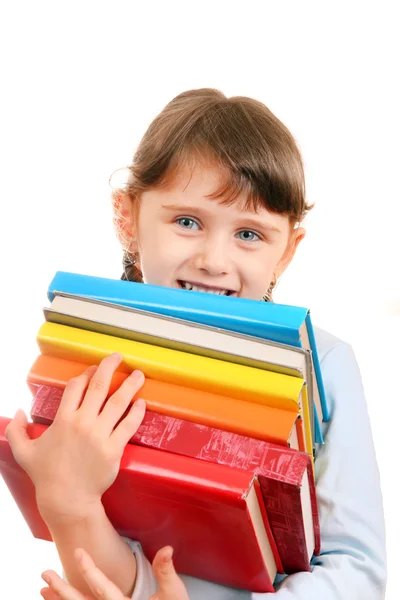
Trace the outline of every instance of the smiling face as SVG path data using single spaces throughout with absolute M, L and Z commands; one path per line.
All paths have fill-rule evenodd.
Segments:
M 246 196 L 241 195 L 231 204 L 224 204 L 218 199 L 208 198 L 221 186 L 221 172 L 216 168 L 197 165 L 194 169 L 181 169 L 168 186 L 148 190 L 141 193 L 133 229 L 136 233 L 131 243 L 131 250 L 139 252 L 142 275 L 144 283 L 175 288 L 182 288 L 260 300 L 274 278 L 279 277 L 290 262 L 300 241 L 305 236 L 302 228 L 293 229 L 287 216 L 272 213 L 262 206 L 257 211 L 245 209 Z

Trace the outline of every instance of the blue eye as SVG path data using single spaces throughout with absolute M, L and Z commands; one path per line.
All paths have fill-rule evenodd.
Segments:
M 186 217 L 183 217 L 176 220 L 176 221 L 182 228 L 191 229 L 199 229 L 199 226 L 197 222 L 190 218 Z
M 261 239 L 259 235 L 259 234 L 256 233 L 250 230 L 244 230 L 242 231 L 241 231 L 237 234 L 239 238 L 243 241 L 253 242 Z

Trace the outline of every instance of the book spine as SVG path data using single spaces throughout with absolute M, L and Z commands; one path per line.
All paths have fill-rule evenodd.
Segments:
M 34 536 L 48 541 L 52 541 L 51 535 L 46 525 L 42 519 L 36 505 L 36 496 L 34 486 L 30 479 L 23 469 L 17 464 L 15 460 L 9 444 L 4 434 L 5 429 L 11 419 L 0 417 L 0 473 L 4 480 L 22 515 Z
M 256 479 L 254 483 L 254 488 L 257 496 L 264 527 L 267 533 L 271 548 L 275 561 L 277 568 L 278 573 L 283 574 L 285 573 L 278 546 L 275 539 L 269 520 L 268 514 L 267 513 L 264 499 L 258 479 Z
M 316 487 L 314 483 L 314 475 L 312 465 L 309 463 L 307 466 L 307 471 L 310 490 L 311 503 L 313 520 L 314 528 L 314 534 L 315 544 L 314 555 L 317 556 L 320 554 L 321 548 L 321 537 L 319 515 L 317 498 Z
M 306 540 L 302 516 L 302 509 L 300 495 L 300 488 L 281 482 L 264 477 L 260 472 L 258 475 L 261 488 L 271 526 L 282 560 L 285 573 L 289 574 L 304 571 L 310 571 L 310 563 L 307 554 Z
M 299 330 L 307 312 L 304 308 L 258 302 L 240 298 L 230 298 L 197 292 L 189 292 L 182 290 L 108 279 L 59 271 L 56 274 L 48 288 L 48 297 L 51 302 L 54 298 L 54 292 L 59 291 L 141 309 L 156 313 L 174 317 L 271 340 L 299 347 L 301 343 L 299 337 Z
M 315 443 L 323 444 L 324 442 L 321 426 L 319 419 L 317 408 L 315 402 L 313 407 L 314 419 L 314 435 Z
M 117 350 L 123 354 L 124 360 L 119 369 L 129 374 L 134 367 L 142 369 L 146 377 L 232 397 L 237 399 L 295 412 L 299 412 L 299 397 L 304 385 L 303 379 L 210 358 L 146 344 L 57 324 L 45 322 L 38 331 L 37 340 L 41 352 L 74 361 L 78 360 L 90 364 L 97 364 L 108 355 Z
M 324 422 L 329 421 L 330 418 L 326 396 L 325 392 L 324 385 L 317 347 L 314 330 L 312 324 L 310 314 L 308 314 L 306 318 L 306 324 L 312 355 L 315 372 L 315 375 L 318 387 L 320 398 L 323 420 Z
M 209 426 L 286 446 L 297 417 L 295 413 L 272 408 L 227 397 L 150 379 L 147 379 L 138 394 L 146 401 L 148 409 L 154 412 Z M 87 368 L 84 364 L 45 355 L 40 355 L 35 361 L 28 375 L 27 380 L 31 393 L 35 395 L 38 385 L 48 385 L 64 389 L 69 379 L 80 375 Z M 116 371 L 112 378 L 107 398 L 115 392 L 126 378 L 126 374 Z
M 253 471 L 265 461 L 266 454 L 271 447 L 270 443 L 231 432 L 221 430 L 201 424 L 181 419 L 147 410 L 142 423 L 129 442 L 150 448 L 163 450 L 237 468 L 241 470 Z M 34 423 L 41 423 L 47 425 L 54 421 L 64 390 L 60 388 L 34 384 L 36 391 L 32 404 L 30 415 Z
M 34 537 L 48 541 L 52 541 L 51 534 L 41 516 L 37 507 L 35 489 L 31 481 L 27 475 L 15 462 L 14 458 L 11 455 L 6 463 L 2 456 L 6 445 L 0 439 L 0 474 Z

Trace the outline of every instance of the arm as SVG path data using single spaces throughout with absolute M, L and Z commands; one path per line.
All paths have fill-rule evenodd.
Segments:
M 57 515 L 44 510 L 42 516 L 47 524 L 58 551 L 65 575 L 70 584 L 85 593 L 89 593 L 81 571 L 77 568 L 77 564 L 74 555 L 75 548 L 82 547 L 89 553 L 98 567 L 110 580 L 114 582 L 124 595 L 131 596 L 134 587 L 136 576 L 136 563 L 135 556 L 129 547 L 114 529 L 104 511 L 103 506 L 100 501 L 85 515 L 77 518 L 69 517 L 62 519 Z
M 185 587 L 175 571 L 172 558 L 172 547 L 165 547 L 158 551 L 153 561 L 152 570 L 158 589 L 154 588 L 154 594 L 148 590 L 142 590 L 145 595 L 146 600 L 189 600 Z M 74 553 L 74 558 L 77 566 L 88 587 L 96 600 L 106 599 L 113 600 L 129 600 L 104 574 L 95 564 L 89 555 L 82 549 L 77 549 Z M 76 589 L 64 581 L 53 571 L 47 571 L 41 575 L 48 587 L 41 589 L 41 595 L 46 600 L 85 600 L 84 596 Z
M 80 591 L 87 593 L 88 589 L 74 561 L 73 552 L 77 546 L 89 551 L 100 568 L 124 593 L 130 595 L 134 587 L 136 575 L 136 561 L 125 542 L 121 540 L 104 513 L 100 498 L 116 478 L 124 448 L 141 423 L 145 410 L 145 402 L 137 400 L 129 410 L 132 399 L 144 383 L 143 374 L 137 371 L 132 373 L 105 403 L 113 373 L 122 360 L 122 355 L 114 354 L 104 359 L 98 367 L 90 367 L 81 375 L 68 381 L 54 422 L 38 439 L 32 440 L 27 435 L 27 418 L 20 410 L 7 428 L 6 434 L 16 460 L 27 473 L 35 486 L 37 504 L 40 512 L 51 532 L 68 578 Z
M 298 573 L 284 579 L 275 595 L 276 600 L 384 600 L 386 573 L 385 535 L 380 482 L 367 410 L 360 374 L 352 349 L 347 344 L 337 343 L 326 355 L 321 362 L 327 396 L 331 406 L 331 421 L 326 424 L 324 445 L 320 447 L 315 463 L 315 467 L 320 518 L 322 547 L 320 556 L 312 558 L 312 573 Z M 265 595 L 253 594 L 252 600 L 261 599 Z

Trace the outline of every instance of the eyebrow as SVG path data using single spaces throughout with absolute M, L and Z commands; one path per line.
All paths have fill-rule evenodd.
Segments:
M 255 219 L 250 218 L 246 216 L 243 219 L 243 224 L 241 221 L 241 226 L 245 227 L 249 227 L 251 229 L 262 229 L 278 233 L 282 233 L 281 229 L 274 225 L 261 222 Z M 208 211 L 198 206 L 192 205 L 166 204 L 161 204 L 162 208 L 172 211 L 193 212 L 202 213 L 205 215 L 209 214 Z

